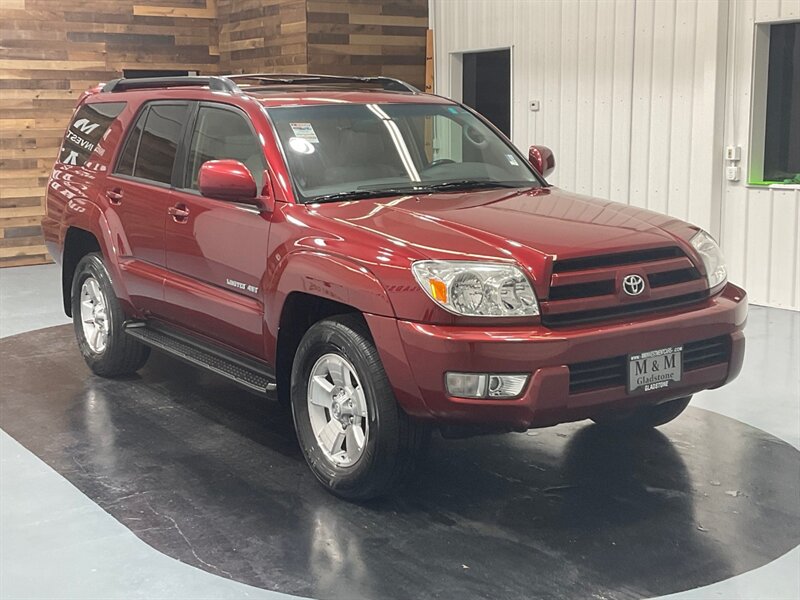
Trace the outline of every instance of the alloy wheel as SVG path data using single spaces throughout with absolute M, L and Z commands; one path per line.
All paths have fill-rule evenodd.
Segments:
M 320 357 L 314 365 L 309 376 L 307 400 L 311 427 L 319 447 L 325 456 L 339 468 L 351 467 L 357 463 L 364 453 L 369 435 L 368 410 L 363 388 L 351 363 L 338 354 L 329 353 Z
M 109 325 L 107 311 L 107 302 L 98 282 L 94 277 L 87 277 L 82 284 L 80 298 L 80 311 L 84 337 L 90 349 L 97 354 L 101 354 L 107 346 L 109 330 Z

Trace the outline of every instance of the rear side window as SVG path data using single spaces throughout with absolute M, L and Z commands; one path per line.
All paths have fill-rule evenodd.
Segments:
M 111 124 L 121 112 L 125 106 L 125 102 L 116 102 L 114 103 L 100 103 L 84 104 L 76 113 L 66 133 L 59 157 L 59 162 L 71 165 L 84 166 Z
M 124 149 L 117 166 L 116 173 L 132 176 L 135 161 L 141 135 L 142 128 L 145 120 L 147 111 L 145 110 L 137 120 L 134 127 L 129 136 Z
M 261 189 L 263 181 L 263 172 L 266 167 L 263 151 L 256 138 L 245 116 L 232 110 L 203 106 L 199 110 L 190 148 L 186 175 L 185 188 L 198 189 L 197 179 L 201 165 L 209 160 L 228 159 L 238 160 L 247 166 L 256 181 L 257 189 Z
M 188 112 L 188 104 L 150 104 L 140 115 L 130 134 L 117 166 L 116 173 L 165 184 L 170 184 L 178 145 L 181 134 Z

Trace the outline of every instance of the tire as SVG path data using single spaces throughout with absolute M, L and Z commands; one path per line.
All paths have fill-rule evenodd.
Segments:
M 411 418 L 399 407 L 367 327 L 360 315 L 343 315 L 318 322 L 309 329 L 301 341 L 294 359 L 291 380 L 291 408 L 298 440 L 310 469 L 326 489 L 335 495 L 348 500 L 363 501 L 384 495 L 398 488 L 410 478 L 429 435 L 429 428 Z M 335 376 L 340 367 L 351 368 L 353 373 Z M 329 440 L 326 449 L 317 434 Z M 349 395 L 342 384 L 343 379 L 349 383 Z M 317 403 L 311 401 L 310 389 Z M 347 425 L 340 422 L 351 419 Z M 328 433 L 320 433 L 327 427 Z
M 667 423 L 678 417 L 687 407 L 693 396 L 671 400 L 660 404 L 640 407 L 631 412 L 619 413 L 610 413 L 593 417 L 592 420 L 599 425 L 611 428 L 633 431 L 651 429 Z
M 110 277 L 100 254 L 90 253 L 83 257 L 77 265 L 71 288 L 72 317 L 79 348 L 87 364 L 96 375 L 111 378 L 131 374 L 143 367 L 149 357 L 150 349 L 123 332 L 125 315 L 113 288 Z M 101 333 L 94 334 L 99 329 Z

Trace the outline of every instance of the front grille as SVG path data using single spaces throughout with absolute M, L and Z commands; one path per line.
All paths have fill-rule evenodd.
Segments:
M 560 327 L 631 316 L 698 303 L 708 297 L 705 280 L 689 258 L 679 247 L 673 246 L 601 255 L 554 260 L 548 296 L 542 303 L 542 323 L 548 326 Z M 641 274 L 648 283 L 646 293 L 639 298 L 624 295 L 620 289 L 623 277 L 629 274 Z
M 692 305 L 707 297 L 707 292 L 697 292 L 695 293 L 652 301 L 633 304 L 620 304 L 605 308 L 569 313 L 542 315 L 542 323 L 549 327 L 555 327 L 581 324 L 614 318 L 634 316 L 654 312 L 667 308 L 675 308 Z
M 614 280 L 607 280 L 605 281 L 600 281 L 559 286 L 552 288 L 549 298 L 551 301 L 558 300 L 606 295 L 615 293 L 615 284 Z
M 608 267 L 622 266 L 640 263 L 683 257 L 685 256 L 681 249 L 677 247 L 664 247 L 644 250 L 593 256 L 581 257 L 556 261 L 553 267 L 553 273 L 562 273 L 587 270 Z
M 622 386 L 626 386 L 626 356 L 618 356 L 612 358 L 574 364 L 569 366 L 570 377 L 569 384 L 569 393 L 573 394 L 591 390 Z
M 628 359 L 625 355 L 610 358 L 573 364 L 569 366 L 569 393 L 574 394 L 594 390 L 625 386 L 627 382 L 627 373 Z M 730 339 L 728 335 L 684 344 L 682 356 L 683 362 L 683 371 L 687 372 L 713 365 L 727 363 L 730 357 Z
M 696 280 L 702 278 L 699 272 L 695 267 L 651 274 L 647 275 L 649 284 L 651 288 L 657 288 L 686 282 Z
M 716 364 L 724 363 L 728 362 L 730 355 L 730 336 L 722 336 L 715 338 L 684 345 L 683 356 L 683 367 L 685 371 L 689 371 Z

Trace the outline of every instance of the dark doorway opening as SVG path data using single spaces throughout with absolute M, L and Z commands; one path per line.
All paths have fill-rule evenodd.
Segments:
M 463 102 L 476 110 L 490 121 L 510 139 L 511 129 L 511 53 L 509 48 L 502 50 L 467 53 L 463 54 L 462 94 Z
M 792 182 L 800 179 L 800 23 L 771 24 L 770 37 L 767 99 L 763 181 Z

